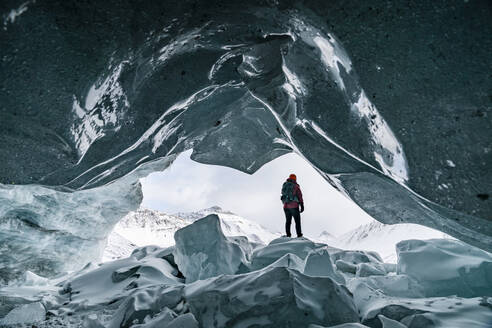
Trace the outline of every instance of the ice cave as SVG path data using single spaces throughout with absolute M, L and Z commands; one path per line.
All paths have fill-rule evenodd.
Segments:
M 100 1 L 50 0 L 3 0 L 0 9 L 0 327 L 374 327 L 381 328 L 454 327 L 492 327 L 492 3 L 487 0 L 371 0 L 260 0 L 240 1 L 188 0 L 172 1 L 114 0 Z M 383 225 L 414 224 L 438 230 L 451 238 L 407 239 L 396 244 L 397 263 L 390 263 L 373 250 L 344 249 L 325 241 L 262 234 L 236 217 L 215 208 L 185 217 L 156 217 L 138 212 L 143 197 L 140 179 L 167 168 L 187 150 L 195 162 L 224 166 L 250 174 L 279 157 L 292 152 L 306 161 L 330 185 Z M 173 223 L 171 246 L 140 245 L 122 258 L 104 253 L 114 229 L 129 221 L 129 217 Z

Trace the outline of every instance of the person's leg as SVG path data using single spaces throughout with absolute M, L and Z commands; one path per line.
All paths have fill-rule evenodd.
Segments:
M 286 219 L 285 226 L 286 236 L 289 237 L 291 236 L 290 230 L 291 226 L 292 214 L 290 210 L 291 209 L 284 208 L 284 211 Z
M 293 211 L 292 215 L 293 215 L 295 222 L 297 236 L 300 237 L 302 236 L 301 226 L 301 222 L 299 208 L 294 208 Z

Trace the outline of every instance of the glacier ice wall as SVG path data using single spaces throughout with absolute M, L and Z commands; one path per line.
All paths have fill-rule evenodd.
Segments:
M 60 188 L 50 188 L 37 185 L 0 185 L 0 285 L 18 278 L 27 270 L 46 276 L 51 276 L 61 272 L 79 269 L 87 263 L 101 258 L 107 241 L 108 234 L 123 216 L 139 207 L 143 197 L 139 177 L 154 171 L 166 169 L 170 164 L 171 160 L 159 160 L 145 165 L 138 170 L 114 182 L 93 189 L 73 191 Z
M 325 179 L 380 222 L 388 223 L 412 222 L 427 225 L 490 251 L 492 243 L 492 135 L 490 75 L 492 45 L 489 3 L 482 1 L 436 1 L 424 3 L 374 1 L 367 3 L 306 1 L 301 5 L 294 1 L 195 1 L 137 2 L 128 0 L 89 4 L 72 1 L 26 2 L 13 0 L 0 3 L 3 25 L 0 29 L 0 176 L 2 204 L 14 203 L 0 218 L 2 224 L 19 224 L 17 231 L 24 231 L 26 222 L 35 222 L 36 233 L 48 234 L 71 198 L 81 196 L 92 199 L 115 183 L 125 184 L 111 194 L 113 205 L 85 202 L 87 215 L 77 216 L 77 226 L 100 231 L 102 237 L 122 213 L 107 216 L 98 206 L 110 209 L 130 196 L 136 175 L 158 161 L 169 161 L 184 150 L 193 148 L 192 158 L 198 162 L 229 166 L 251 174 L 270 160 L 288 152 L 296 152 L 314 166 Z M 34 203 L 11 201 L 14 194 L 38 195 L 40 188 L 60 191 L 59 201 L 38 210 Z M 3 228 L 0 247 L 2 258 L 11 247 L 11 231 Z M 20 214 L 27 206 L 31 220 Z M 78 239 L 71 244 L 83 246 L 84 242 Z M 133 196 L 131 205 L 139 201 Z
M 59 191 L 35 185 L 18 186 L 0 185 L 0 283 L 15 279 L 26 270 L 34 271 L 44 276 L 49 276 L 60 272 L 78 269 L 87 263 L 102 256 L 102 252 L 106 244 L 107 233 L 127 212 L 137 209 L 142 199 L 140 184 L 137 180 L 131 184 L 118 182 L 92 190 L 72 192 Z

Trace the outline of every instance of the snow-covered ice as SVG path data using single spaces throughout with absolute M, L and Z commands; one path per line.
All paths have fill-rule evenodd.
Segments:
M 317 244 L 306 238 L 297 238 L 281 237 L 272 241 L 266 246 L 255 249 L 251 256 L 251 269 L 254 270 L 262 268 L 267 266 L 286 254 L 290 253 L 295 255 L 304 260 L 313 249 L 323 246 L 323 244 Z
M 472 297 L 485 295 L 492 296 L 492 254 L 466 244 L 458 240 L 436 239 L 428 240 L 408 240 L 402 241 L 396 245 L 398 256 L 397 273 L 405 274 L 418 280 L 423 287 L 427 296 L 443 296 L 453 294 L 465 297 Z
M 217 215 L 211 214 L 179 230 L 175 233 L 176 247 L 173 253 L 175 261 L 178 266 L 186 278 L 187 283 L 216 276 L 222 274 L 234 274 L 238 272 L 242 266 L 247 266 L 252 249 L 252 246 L 244 236 L 230 237 L 225 236 L 221 228 L 221 221 Z
M 310 277 L 290 268 L 270 266 L 264 269 L 244 274 L 233 276 L 224 276 L 194 283 L 185 288 L 185 295 L 193 312 L 197 313 L 200 323 L 205 327 L 244 327 L 261 326 L 272 327 L 305 326 L 310 323 L 315 323 L 331 325 L 340 323 L 357 321 L 358 317 L 350 294 L 346 288 L 338 284 L 328 277 Z
M 393 297 L 385 295 L 381 291 L 373 289 L 364 284 L 358 284 L 356 288 L 350 290 L 354 296 L 354 301 L 358 309 L 361 321 L 363 323 L 370 327 L 376 327 L 380 319 L 377 317 L 381 314 L 390 319 L 398 321 L 408 327 L 447 327 L 452 328 L 475 327 L 477 328 L 488 327 L 492 324 L 492 315 L 491 306 L 487 303 L 490 299 L 486 297 L 478 298 L 462 298 L 452 295 L 446 297 L 424 298 L 415 298 Z
M 251 230 L 237 231 L 238 236 L 226 236 L 222 221 L 215 213 L 202 218 L 189 220 L 189 224 L 175 232 L 175 245 L 164 248 L 152 245 L 135 248 L 128 257 L 99 264 L 89 264 L 79 271 L 63 274 L 53 278 L 44 278 L 32 273 L 26 273 L 23 280 L 0 288 L 0 322 L 7 327 L 34 322 L 40 328 L 58 327 L 113 328 L 127 327 L 144 328 L 170 327 L 178 328 L 273 327 L 403 328 L 408 327 L 483 328 L 492 324 L 492 298 L 487 287 L 491 254 L 451 239 L 411 240 L 398 243 L 398 265 L 384 262 L 376 251 L 346 250 L 304 238 L 276 238 L 266 244 L 251 241 L 245 235 Z M 443 289 L 446 281 L 454 282 Z
M 334 265 L 329 252 L 329 247 L 319 247 L 309 252 L 306 257 L 303 270 L 304 274 L 311 276 L 330 277 L 339 283 L 345 284 L 345 280 L 343 275 L 337 272 Z
M 41 302 L 35 302 L 33 303 L 25 304 L 15 308 L 8 313 L 4 318 L 0 319 L 0 326 L 4 326 L 18 324 L 33 324 L 45 320 L 46 312 L 45 308 Z

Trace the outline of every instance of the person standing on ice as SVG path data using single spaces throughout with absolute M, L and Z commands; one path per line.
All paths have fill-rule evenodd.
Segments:
M 292 217 L 294 218 L 297 235 L 297 237 L 302 237 L 300 212 L 301 214 L 304 210 L 304 204 L 300 187 L 297 183 L 295 174 L 290 174 L 289 178 L 285 181 L 282 187 L 281 194 L 281 201 L 283 202 L 283 206 L 286 219 L 285 228 L 287 237 L 291 237 L 291 225 Z

